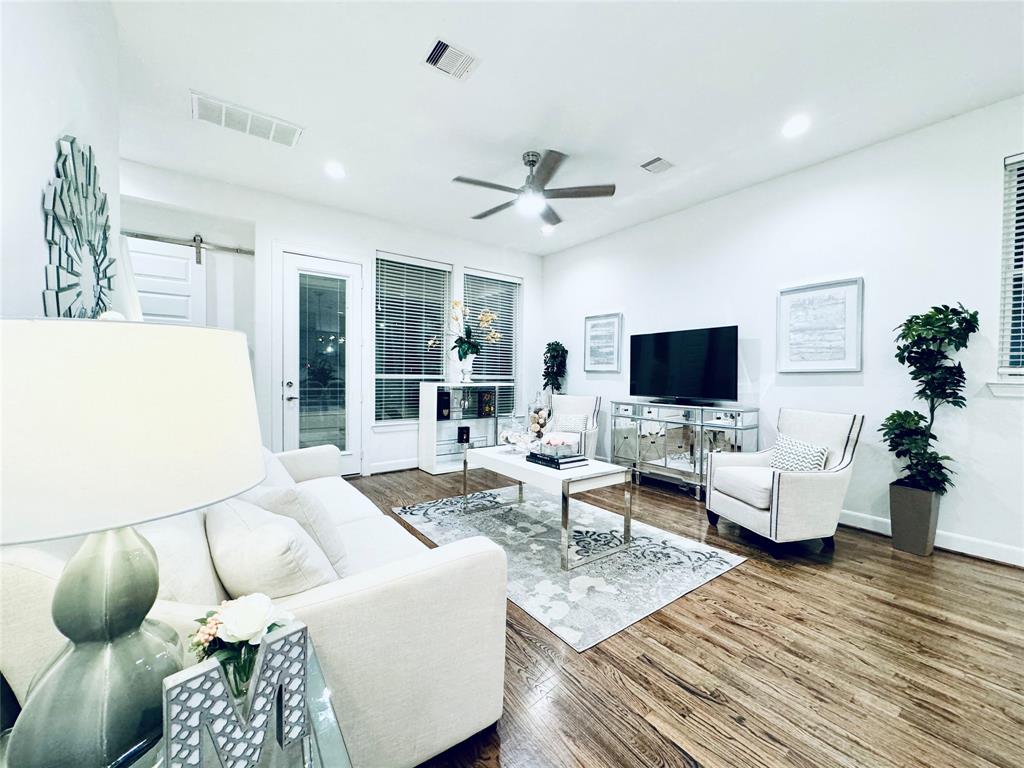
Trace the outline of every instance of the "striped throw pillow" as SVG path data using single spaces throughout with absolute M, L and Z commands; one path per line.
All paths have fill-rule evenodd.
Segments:
M 546 433 L 559 432 L 565 432 L 580 433 L 586 431 L 589 417 L 585 414 L 561 414 L 555 413 L 545 429 Z
M 772 453 L 770 464 L 771 468 L 787 471 L 819 471 L 824 468 L 829 449 L 825 446 L 819 446 L 796 439 L 780 432 Z

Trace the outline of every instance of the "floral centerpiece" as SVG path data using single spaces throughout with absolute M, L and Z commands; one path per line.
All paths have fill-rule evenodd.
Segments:
M 237 699 L 245 695 L 252 677 L 260 644 L 266 634 L 285 625 L 295 619 L 292 614 L 274 606 L 270 598 L 263 593 L 255 593 L 222 603 L 218 610 L 209 612 L 203 617 L 195 620 L 200 626 L 190 637 L 190 649 L 200 662 L 213 657 L 222 665 L 231 694 Z
M 495 343 L 503 336 L 491 326 L 498 319 L 498 315 L 488 310 L 481 311 L 474 321 L 470 318 L 468 310 L 461 300 L 453 300 L 451 304 L 452 310 L 443 336 L 452 338 L 451 351 L 456 353 L 460 365 L 461 379 L 463 383 L 471 382 L 472 367 L 475 356 L 481 352 L 483 343 Z M 435 336 L 428 341 L 428 348 L 433 348 L 442 342 Z

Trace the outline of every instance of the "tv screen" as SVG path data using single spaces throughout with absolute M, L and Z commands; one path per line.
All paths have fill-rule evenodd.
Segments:
M 737 365 L 738 353 L 738 326 L 726 326 L 712 328 L 656 333 L 631 336 L 630 379 L 630 395 L 706 401 L 733 401 L 737 399 L 738 377 Z

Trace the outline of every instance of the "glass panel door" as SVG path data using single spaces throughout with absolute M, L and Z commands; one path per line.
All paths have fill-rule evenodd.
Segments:
M 282 401 L 284 449 L 288 450 L 328 444 L 337 446 L 344 455 L 344 473 L 360 472 L 360 320 L 361 266 L 351 263 L 287 253 L 284 262 Z

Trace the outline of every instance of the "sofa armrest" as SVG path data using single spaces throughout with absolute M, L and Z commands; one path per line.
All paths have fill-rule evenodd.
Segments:
M 322 445 L 275 454 L 296 482 L 331 476 L 342 476 L 342 454 L 336 445 Z
M 777 541 L 795 541 L 834 535 L 852 475 L 852 468 L 848 466 L 840 470 L 830 470 L 807 472 L 775 471 L 775 529 L 772 538 Z
M 328 684 L 354 766 L 414 766 L 498 720 L 502 712 L 505 641 L 506 559 L 504 551 L 485 537 L 460 540 L 275 602 L 308 626 Z
M 594 458 L 596 454 L 597 445 L 599 433 L 599 427 L 595 427 L 588 429 L 581 433 L 581 452 L 589 458 Z

